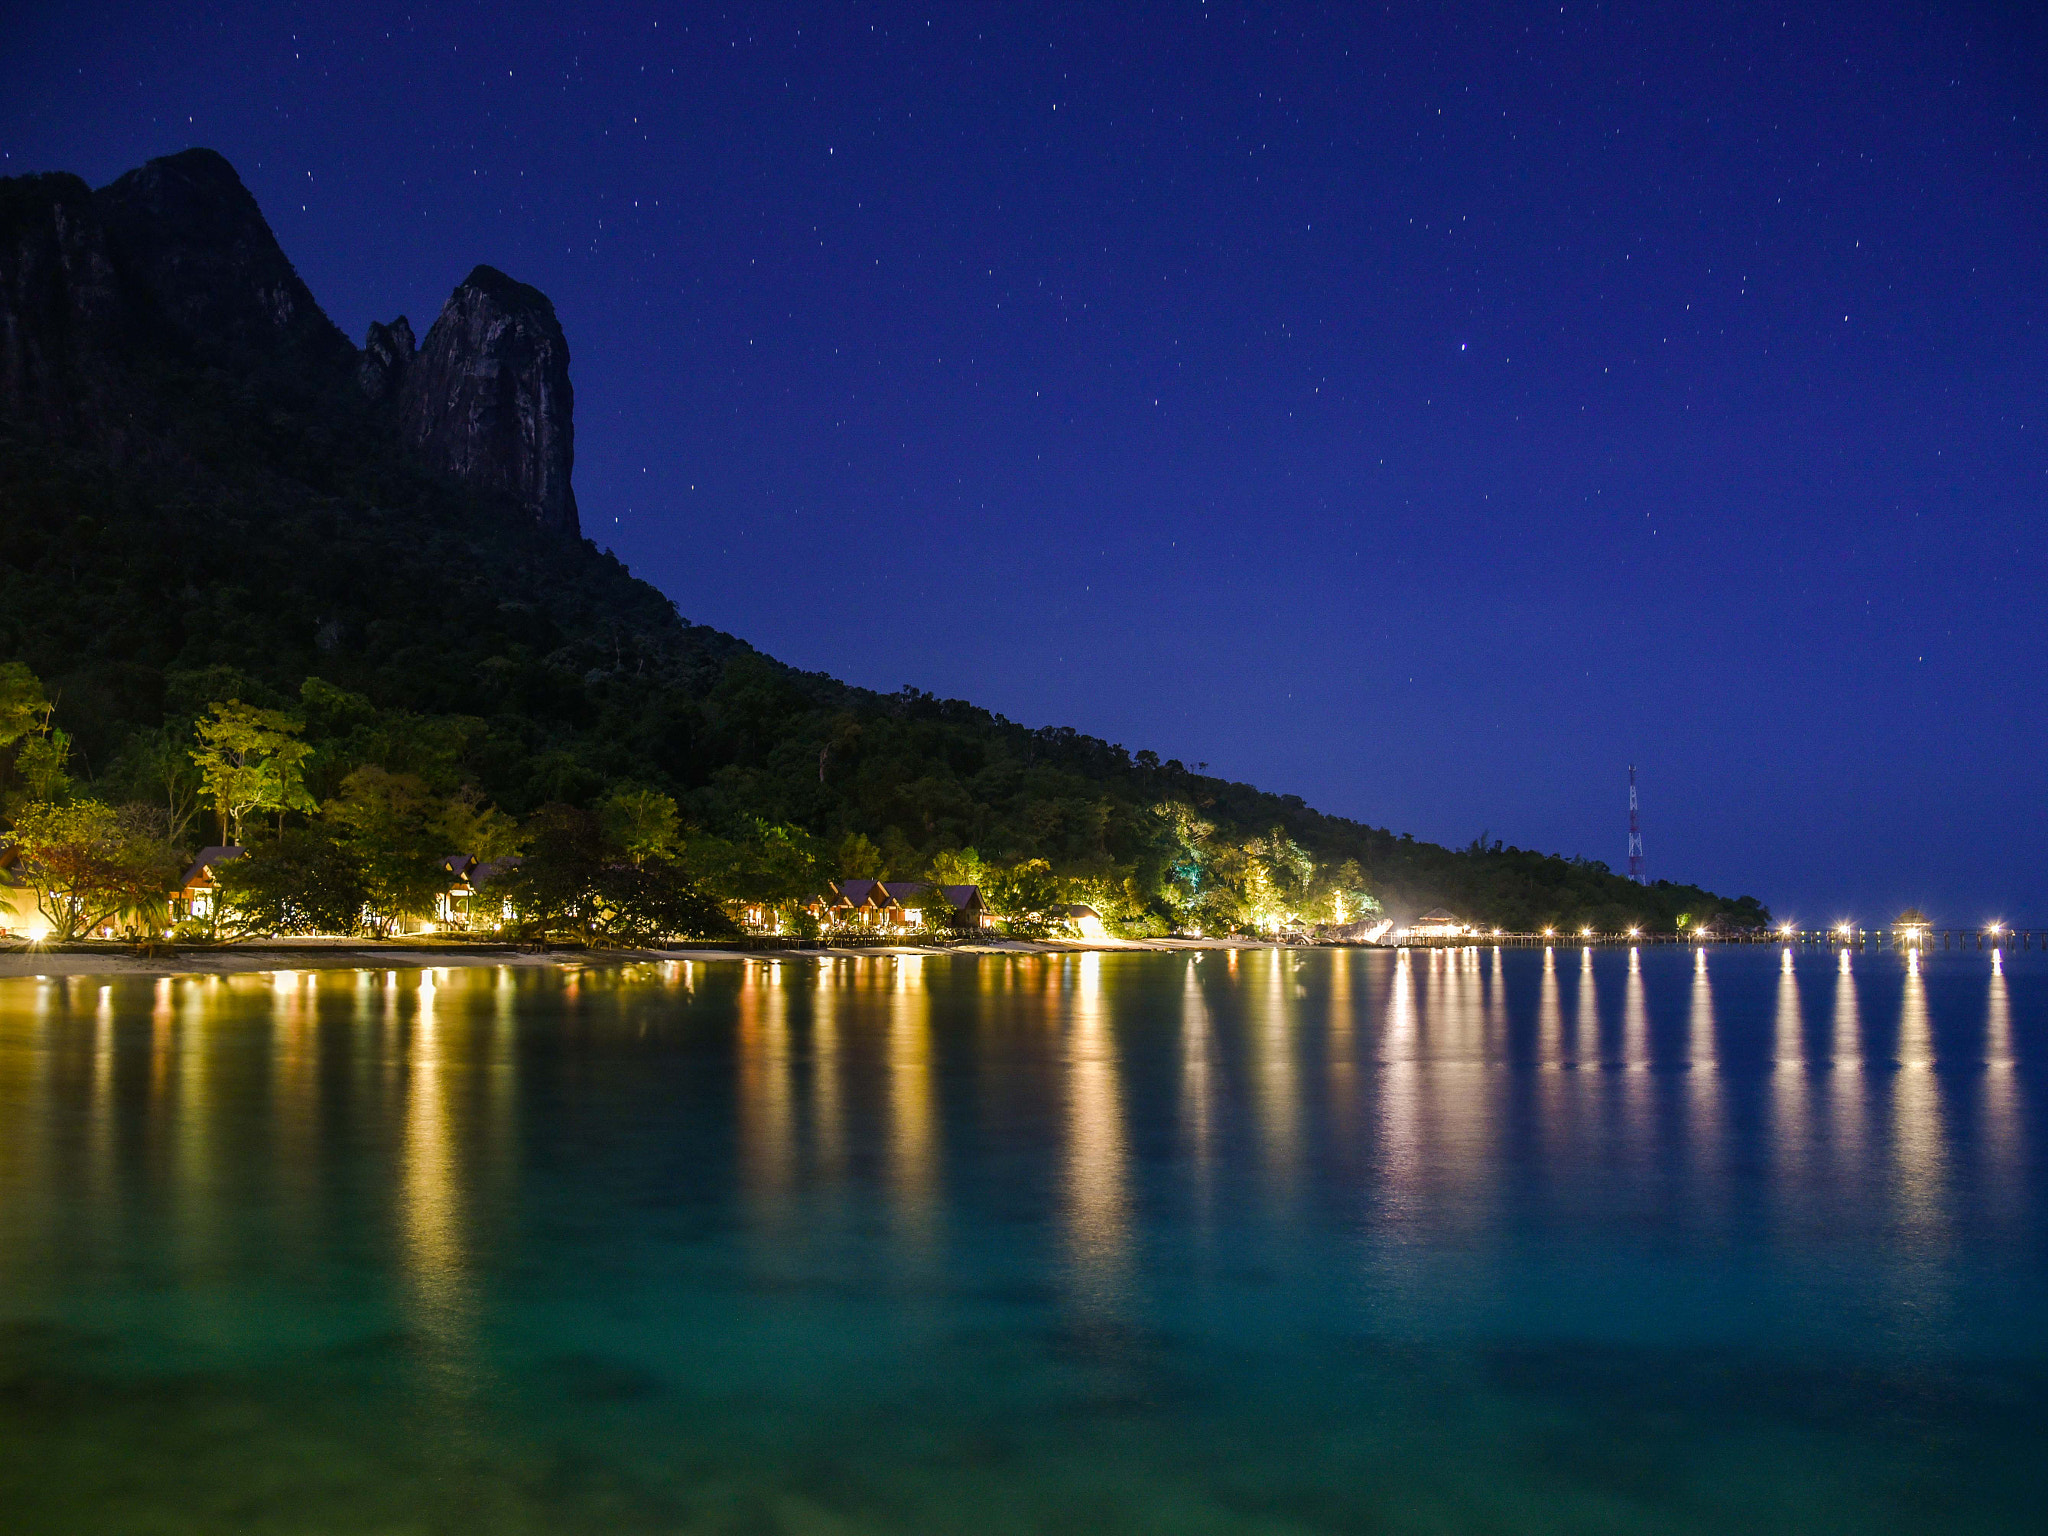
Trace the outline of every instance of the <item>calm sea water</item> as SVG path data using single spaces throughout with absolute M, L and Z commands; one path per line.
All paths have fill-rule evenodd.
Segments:
M 1265 952 L 680 964 L 559 974 L 503 970 L 0 982 L 0 1527 L 11 1533 L 790 1532 L 1975 1532 L 2043 1529 L 2048 1406 L 2048 964 L 2039 956 L 1559 951 Z

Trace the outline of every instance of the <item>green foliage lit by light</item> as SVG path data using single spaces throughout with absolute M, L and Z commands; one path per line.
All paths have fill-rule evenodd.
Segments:
M 304 782 L 304 765 L 313 748 L 300 739 L 303 725 L 281 711 L 257 707 L 233 699 L 212 704 L 194 730 L 200 745 L 190 753 L 206 795 L 214 802 L 227 843 L 240 843 L 246 816 L 266 812 L 311 812 L 317 807 Z
M 146 818 L 86 797 L 65 803 L 34 802 L 18 810 L 13 818 L 12 841 L 19 854 L 19 869 L 33 887 L 37 908 L 48 925 L 50 937 L 61 941 L 82 937 L 115 920 L 154 928 L 162 919 L 166 894 L 175 870 L 174 859 Z

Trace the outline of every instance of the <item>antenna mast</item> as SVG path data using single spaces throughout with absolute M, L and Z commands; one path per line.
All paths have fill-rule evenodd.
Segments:
M 1635 766 L 1630 764 L 1628 797 L 1629 821 L 1628 855 L 1629 861 L 1628 878 L 1639 885 L 1645 884 L 1642 838 L 1640 830 Z

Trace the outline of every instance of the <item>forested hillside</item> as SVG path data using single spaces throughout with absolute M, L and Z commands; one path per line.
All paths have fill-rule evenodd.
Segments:
M 0 181 L 0 301 L 10 337 L 0 373 L 0 662 L 22 662 L 43 681 L 55 711 L 0 756 L 0 791 L 17 810 L 31 791 L 18 759 L 26 744 L 63 733 L 73 793 L 164 808 L 163 835 L 189 846 L 219 835 L 179 760 L 208 707 L 231 699 L 285 713 L 311 746 L 304 785 L 317 806 L 364 764 L 413 778 L 431 795 L 520 817 L 642 790 L 674 798 L 683 818 L 682 844 L 714 886 L 768 880 L 765 900 L 837 875 L 984 871 L 994 886 L 1093 901 L 1130 933 L 1325 920 L 1442 904 L 1489 926 L 1760 924 L 1762 907 L 1671 884 L 1640 888 L 1599 864 L 1489 844 L 1448 851 L 1062 728 L 1031 729 L 961 701 L 867 691 L 787 667 L 731 636 L 689 623 L 609 554 L 535 513 L 507 476 L 459 478 L 406 437 L 399 413 L 419 407 L 366 387 L 361 355 L 297 314 L 290 336 L 197 323 L 162 296 L 131 247 L 153 237 L 131 217 L 98 257 L 67 233 L 103 199 L 69 177 Z M 315 815 L 283 809 L 273 834 Z

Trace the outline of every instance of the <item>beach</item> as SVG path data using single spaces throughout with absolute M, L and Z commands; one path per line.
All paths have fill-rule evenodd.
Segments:
M 673 961 L 844 959 L 881 955 L 934 956 L 961 954 L 1054 954 L 1088 952 L 1259 949 L 1272 947 L 1270 941 L 1246 938 L 1160 938 L 1137 940 L 1034 940 L 993 938 L 967 943 L 937 945 L 912 942 L 835 947 L 827 941 L 799 948 L 750 949 L 707 946 L 667 949 L 554 947 L 542 951 L 527 946 L 444 940 L 277 939 L 218 946 L 160 946 L 151 954 L 123 945 L 11 945 L 0 949 L 0 978 L 33 976 L 130 975 L 138 976 L 209 975 L 317 970 L 376 970 L 517 967 L 558 969 Z

